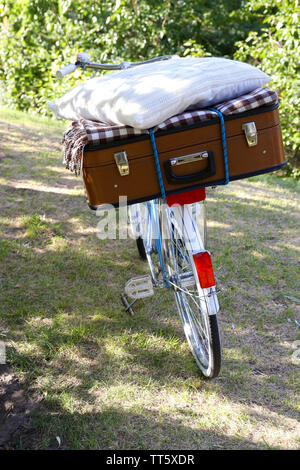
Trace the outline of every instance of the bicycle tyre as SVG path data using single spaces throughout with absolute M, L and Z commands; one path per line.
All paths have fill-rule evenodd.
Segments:
M 148 260 L 147 259 L 144 243 L 143 239 L 142 237 L 138 237 L 136 240 L 136 243 L 138 251 L 140 258 L 144 261 Z
M 179 314 L 187 341 L 198 366 L 205 378 L 210 379 L 217 377 L 220 371 L 221 365 L 221 343 L 217 315 L 208 313 L 207 308 L 200 308 L 201 301 L 204 297 L 197 278 L 196 271 L 192 254 L 188 247 L 183 233 L 176 232 L 176 228 L 170 217 L 170 209 L 166 209 L 164 213 L 163 224 L 164 233 L 168 232 L 168 236 L 164 236 L 164 257 L 170 280 L 172 285 Z M 182 281 L 185 275 L 192 286 L 182 288 Z
M 159 259 L 156 248 L 155 243 L 155 238 L 153 226 L 153 223 L 150 216 L 150 212 L 157 209 L 150 208 L 149 203 L 145 202 L 146 203 L 139 203 L 139 211 L 141 215 L 140 224 L 140 233 L 143 235 L 136 239 L 137 247 L 141 259 L 148 262 L 152 278 L 153 283 L 157 284 L 160 271 L 160 266 Z M 157 201 L 150 201 L 150 205 L 153 202 L 156 208 L 155 204 L 159 202 Z

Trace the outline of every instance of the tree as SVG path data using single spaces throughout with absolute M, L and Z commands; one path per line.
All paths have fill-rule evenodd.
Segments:
M 235 54 L 235 58 L 246 61 L 258 66 L 272 78 L 271 86 L 279 93 L 281 123 L 285 148 L 289 157 L 288 172 L 295 176 L 300 176 L 300 154 L 299 149 L 300 141 L 299 128 L 300 118 L 299 69 L 299 52 L 300 48 L 299 39 L 299 0 L 250 0 L 244 8 L 254 13 L 264 26 L 260 33 L 251 32 L 245 40 L 237 43 L 237 50 Z
M 6 102 L 11 106 L 27 110 L 35 110 L 41 113 L 48 113 L 46 101 L 51 100 L 65 92 L 70 87 L 86 78 L 78 71 L 73 76 L 61 81 L 56 80 L 54 72 L 63 65 L 73 60 L 76 52 L 88 50 L 94 60 L 118 62 L 123 60 L 136 61 L 163 54 L 232 56 L 235 41 L 247 35 L 248 31 L 245 27 L 248 22 L 237 18 L 243 0 L 222 0 L 215 4 L 205 0 L 103 0 L 54 0 L 50 2 L 45 0 L 4 0 L 4 4 L 0 9 L 0 82 Z

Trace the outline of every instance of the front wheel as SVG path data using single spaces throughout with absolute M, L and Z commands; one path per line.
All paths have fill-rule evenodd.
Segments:
M 147 257 L 145 249 L 144 242 L 142 237 L 138 237 L 136 240 L 137 247 L 140 258 L 145 261 L 146 259 L 147 261 Z
M 159 205 L 157 201 L 153 200 L 148 202 L 136 204 L 129 207 L 129 214 L 131 231 L 135 234 L 137 247 L 141 259 L 148 261 L 153 283 L 157 285 L 161 269 L 160 257 L 161 251 L 160 228 L 159 215 L 157 209 Z

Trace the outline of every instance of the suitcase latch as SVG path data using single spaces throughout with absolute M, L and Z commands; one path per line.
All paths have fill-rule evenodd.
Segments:
M 257 145 L 257 132 L 255 124 L 255 122 L 247 122 L 242 125 L 242 129 L 244 130 L 245 136 L 249 147 Z
M 126 151 L 120 151 L 122 152 L 118 152 L 114 153 L 114 158 L 120 174 L 121 176 L 125 176 L 129 174 L 129 165 Z

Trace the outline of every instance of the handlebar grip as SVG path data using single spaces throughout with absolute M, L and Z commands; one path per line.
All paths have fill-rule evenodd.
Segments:
M 68 65 L 63 67 L 55 73 L 57 78 L 61 78 L 65 75 L 74 72 L 76 70 L 76 66 L 77 65 L 71 64 Z

